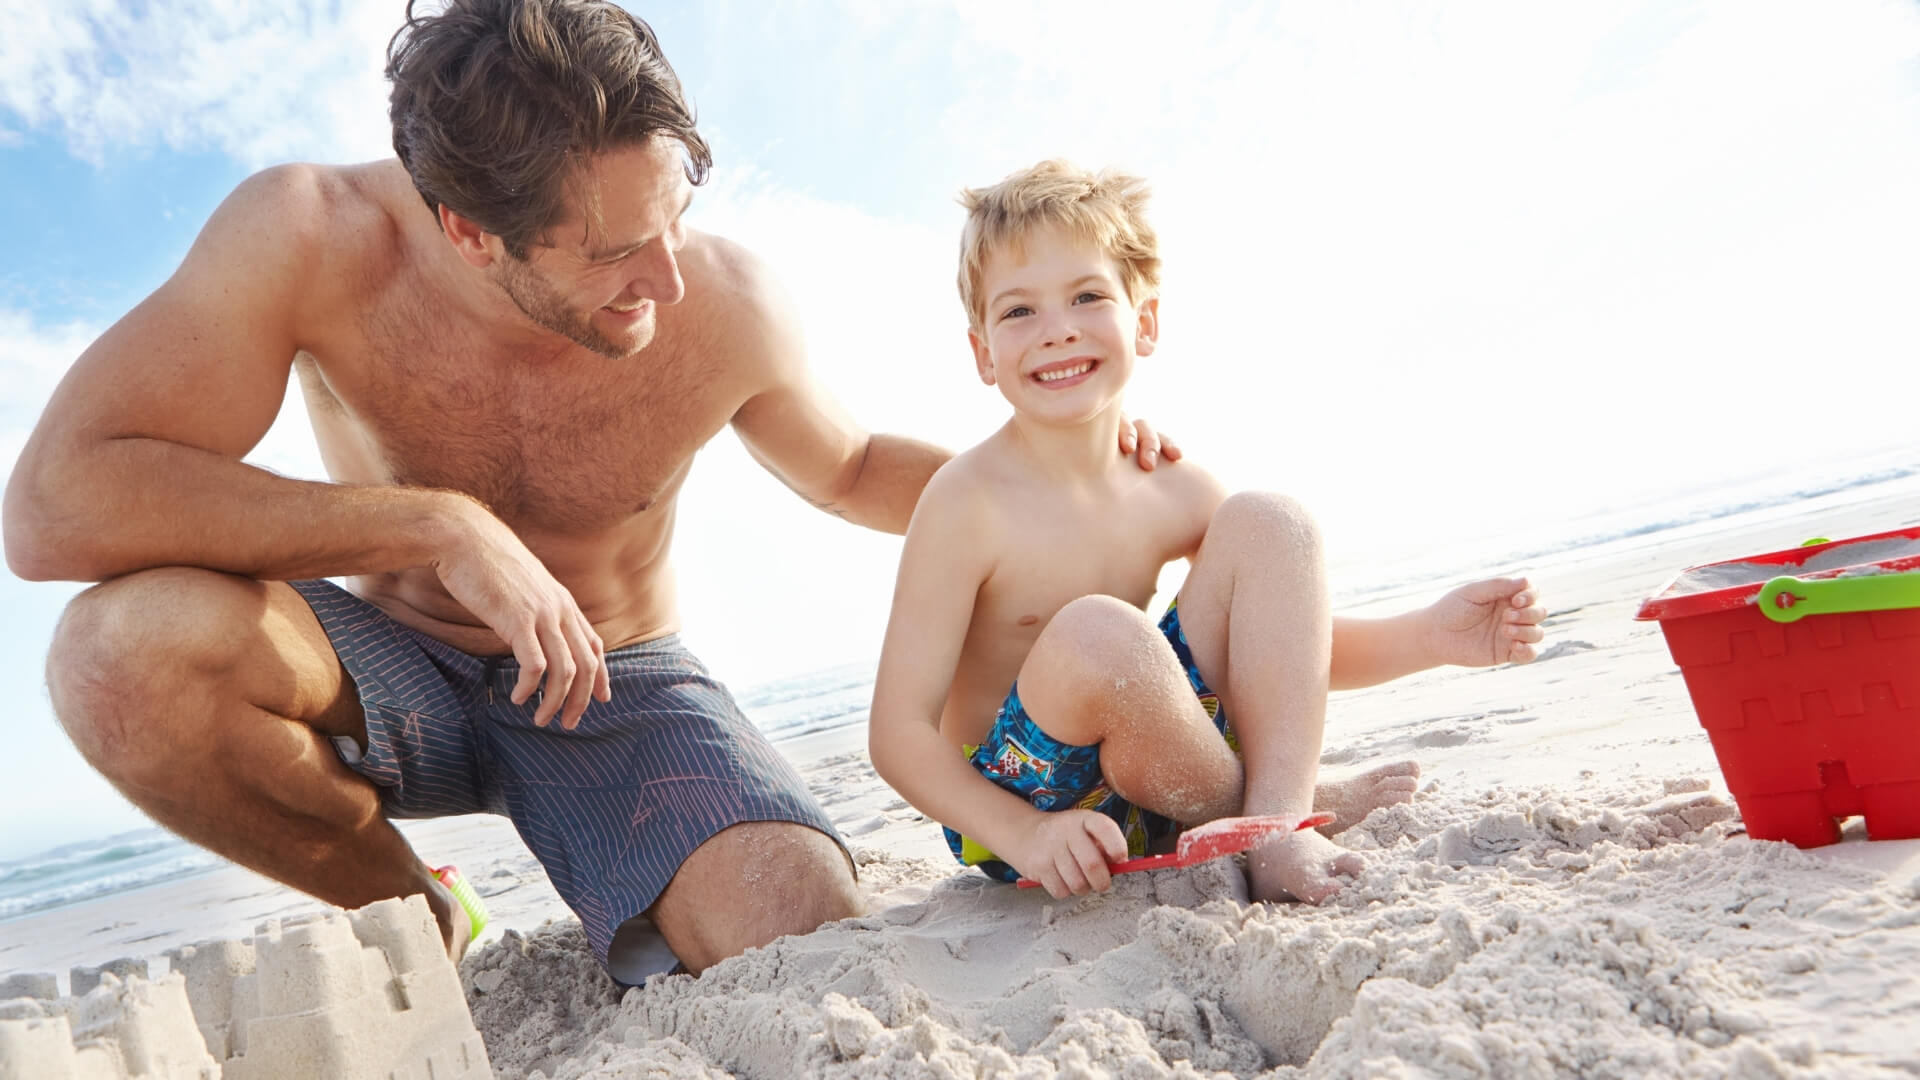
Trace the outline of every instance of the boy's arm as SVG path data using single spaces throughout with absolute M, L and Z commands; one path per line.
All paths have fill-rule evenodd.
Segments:
M 970 625 L 977 592 L 993 571 L 991 500 L 956 473 L 964 462 L 937 473 L 920 502 L 907 533 L 877 677 L 869 724 L 869 754 L 876 771 L 920 812 L 980 842 L 1025 873 L 1026 849 L 1047 816 L 1024 800 L 989 781 L 968 764 L 960 748 L 939 730 L 940 721 Z
M 1338 616 L 1334 617 L 1330 689 L 1351 689 L 1373 685 L 1442 664 L 1473 666 L 1529 662 L 1538 654 L 1535 645 L 1545 637 L 1540 624 L 1546 614 L 1527 578 L 1494 578 L 1456 588 L 1427 608 L 1379 619 Z

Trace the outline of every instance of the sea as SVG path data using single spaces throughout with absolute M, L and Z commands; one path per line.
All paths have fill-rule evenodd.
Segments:
M 1920 451 L 1905 449 L 1843 462 L 1762 474 L 1627 505 L 1598 508 L 1581 518 L 1543 523 L 1536 529 L 1424 548 L 1365 568 L 1331 566 L 1336 610 L 1427 593 L 1439 582 L 1616 553 L 1673 539 L 1679 531 L 1703 531 L 1802 513 L 1819 504 L 1842 505 L 1879 497 L 1915 498 L 1915 520 L 1920 522 Z M 0 863 L 0 922 L 207 872 L 225 861 L 154 827 L 70 843 Z M 833 666 L 756 685 L 733 687 L 744 712 L 776 743 L 866 722 L 875 669 L 870 660 Z M 1753 553 L 1727 552 L 1729 559 Z

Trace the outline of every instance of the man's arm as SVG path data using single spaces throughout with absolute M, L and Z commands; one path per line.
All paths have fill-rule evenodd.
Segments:
M 923 489 L 933 474 L 953 456 L 948 450 L 900 435 L 867 433 L 814 377 L 806 363 L 800 317 L 767 268 L 739 247 L 720 242 L 727 277 L 742 301 L 727 313 L 740 355 L 757 358 L 766 365 L 765 385 L 745 402 L 731 420 L 735 431 L 753 458 L 813 506 L 860 525 L 895 534 L 904 533 Z M 1123 424 L 1119 446 L 1150 472 L 1161 459 L 1180 460 L 1180 450 L 1143 420 Z
M 758 386 L 731 419 L 735 431 L 753 458 L 813 506 L 857 524 L 896 534 L 904 533 L 920 495 L 932 475 L 952 457 L 949 451 L 914 439 L 865 431 L 818 381 L 806 361 L 801 318 L 765 264 L 740 247 L 715 238 L 720 280 L 739 298 L 727 311 L 728 349 L 758 371 Z
M 308 171 L 281 167 L 248 179 L 217 209 L 176 274 L 89 347 L 59 385 L 16 463 L 5 501 L 5 539 L 9 565 L 29 579 L 99 580 L 160 565 L 188 565 L 275 579 L 411 565 L 425 561 L 442 494 L 342 488 L 281 478 L 239 461 L 262 437 L 279 411 L 295 351 L 299 299 L 312 290 L 325 197 Z
M 568 594 L 509 530 L 476 501 L 457 493 L 393 487 L 352 486 L 287 479 L 240 461 L 269 428 L 281 405 L 303 325 L 315 319 L 352 317 L 335 290 L 365 271 L 330 254 L 327 234 L 359 224 L 330 201 L 322 179 L 310 168 L 286 165 L 249 178 L 216 211 L 175 275 L 89 347 L 59 385 L 16 462 L 4 503 L 4 539 L 8 566 L 22 578 L 97 581 L 158 566 L 191 566 L 273 580 L 379 572 L 433 565 L 453 597 L 507 641 L 526 670 L 513 698 L 522 702 L 548 676 L 539 722 L 566 708 L 565 721 L 576 720 L 587 699 L 583 684 L 605 698 L 599 640 Z

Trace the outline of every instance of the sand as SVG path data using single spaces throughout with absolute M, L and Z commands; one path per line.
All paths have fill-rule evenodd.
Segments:
M 1911 480 L 1569 554 L 1530 568 L 1551 612 L 1543 656 L 1529 667 L 1433 672 L 1333 700 L 1322 766 L 1330 776 L 1412 756 L 1426 772 L 1414 802 L 1377 811 L 1335 839 L 1370 856 L 1369 870 L 1326 906 L 1249 904 L 1234 861 L 1118 878 L 1111 893 L 1062 901 L 997 885 L 951 864 L 936 831 L 873 775 L 858 731 L 833 732 L 786 747 L 855 849 L 871 913 L 731 959 L 696 977 L 660 974 L 624 993 L 600 971 L 535 866 L 502 824 L 478 818 L 406 826 L 419 848 L 461 861 L 499 917 L 460 974 L 495 1073 L 502 1077 L 1599 1077 L 1911 1077 L 1920 1071 L 1920 841 L 1868 841 L 1855 821 L 1841 844 L 1810 850 L 1748 839 L 1656 625 L 1633 622 L 1633 611 L 1685 567 L 1793 546 L 1809 535 L 1850 536 L 1912 524 L 1920 481 Z M 312 904 L 240 871 L 225 871 L 0 926 L 0 975 L 158 952 L 182 940 L 250 932 L 252 918 Z M 1431 590 L 1383 602 L 1381 612 L 1430 599 Z

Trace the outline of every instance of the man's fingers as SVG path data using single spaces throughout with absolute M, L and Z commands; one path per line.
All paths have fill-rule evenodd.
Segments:
M 607 664 L 603 639 L 592 628 L 582 615 L 581 620 L 593 649 L 597 665 L 592 691 L 595 698 L 603 703 L 611 702 L 610 672 Z
M 541 693 L 541 700 L 534 717 L 535 726 L 545 726 L 559 713 L 565 704 L 574 674 L 574 663 L 564 636 L 556 624 L 541 629 L 540 644 L 548 659 L 548 669 Z
M 510 645 L 519 668 L 519 674 L 509 699 L 516 705 L 524 704 L 538 687 L 547 667 L 545 657 L 532 625 L 510 637 Z
M 567 693 L 561 714 L 561 727 L 571 732 L 577 726 L 600 680 L 601 666 L 597 652 L 576 619 L 568 619 L 567 641 L 575 666 L 573 681 Z
M 1184 454 L 1172 438 L 1163 434 L 1159 436 L 1160 442 L 1160 454 L 1166 461 L 1179 461 Z
M 1160 439 L 1151 426 L 1143 421 L 1132 421 L 1136 444 L 1134 451 L 1136 461 L 1140 468 L 1150 471 L 1155 467 L 1160 453 Z

